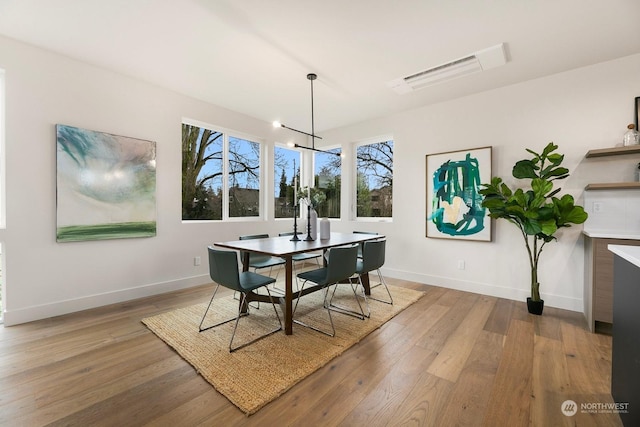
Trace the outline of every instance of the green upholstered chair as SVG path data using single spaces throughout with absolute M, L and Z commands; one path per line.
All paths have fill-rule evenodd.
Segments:
M 276 281 L 273 278 L 252 272 L 239 272 L 238 265 L 237 253 L 233 251 L 221 251 L 208 246 L 210 278 L 216 283 L 215 290 L 199 325 L 199 333 L 235 320 L 235 324 L 229 344 L 229 352 L 235 351 L 281 330 L 282 330 L 282 323 L 267 285 Z M 277 319 L 279 324 L 278 328 L 271 331 L 239 346 L 233 347 L 233 343 L 240 318 L 249 314 L 249 306 L 245 304 L 247 293 L 262 287 L 265 288 L 270 299 Z M 203 327 L 204 322 L 210 309 L 215 296 L 220 286 L 228 288 L 238 292 L 241 296 L 238 312 L 236 317 L 222 321 L 210 326 Z M 241 312 L 244 305 L 247 309 L 246 313 Z
M 303 263 L 309 260 L 315 260 L 319 268 L 320 266 L 318 259 L 322 256 L 318 253 L 308 252 L 310 253 L 306 253 L 296 254 L 292 256 L 292 260 L 294 263 L 294 270 L 297 263 Z M 294 232 L 283 232 L 278 234 L 280 236 L 292 236 Z
M 272 271 L 273 267 L 283 265 L 285 264 L 285 260 L 281 258 L 268 255 L 253 253 L 249 253 L 249 267 L 254 269 L 254 273 L 255 272 L 260 269 L 269 268 L 269 276 L 271 276 Z M 239 240 L 259 239 L 264 238 L 269 238 L 269 234 L 257 234 L 253 235 L 244 235 L 239 237 Z M 241 252 L 241 257 L 243 256 L 243 252 Z M 276 280 L 278 274 L 276 272 Z
M 380 234 L 376 232 L 362 231 L 353 231 L 353 234 L 362 234 L 373 235 L 377 235 Z M 361 258 L 362 258 L 363 254 L 363 247 L 365 242 L 364 242 L 360 244 L 358 248 L 358 257 Z
M 389 304 L 393 304 L 393 300 L 388 287 L 381 273 L 380 269 L 385 262 L 386 240 L 365 241 L 362 250 L 362 258 L 358 259 L 356 270 L 356 274 L 361 275 L 367 274 L 375 270 L 378 274 L 379 282 L 377 285 L 370 287 L 373 288 L 383 285 L 389 297 L 387 301 L 370 296 L 367 298 L 371 299 Z
M 377 235 L 380 234 L 376 232 L 362 231 L 353 231 L 353 234 L 362 234 L 373 235 Z M 358 257 L 361 258 L 362 256 L 363 243 L 358 244 Z M 328 250 L 325 254 L 325 258 L 328 259 L 328 252 L 331 250 Z
M 329 287 L 342 281 L 350 281 L 356 270 L 357 254 L 357 246 L 343 247 L 333 248 L 330 252 L 327 266 L 320 268 L 300 273 L 296 276 L 303 281 L 301 292 L 304 291 L 305 286 L 309 281 L 318 285 L 324 290 L 324 301 L 323 305 L 327 310 L 331 327 L 331 332 L 325 331 L 317 327 L 307 324 L 295 319 L 294 322 L 330 336 L 335 336 L 335 330 L 328 301 Z M 294 316 L 300 299 L 298 298 L 294 307 Z M 364 319 L 364 312 L 361 317 Z M 356 296 L 356 301 L 360 304 Z

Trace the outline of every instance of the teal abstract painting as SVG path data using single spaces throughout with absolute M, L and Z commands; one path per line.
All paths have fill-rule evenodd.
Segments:
M 155 142 L 56 124 L 57 151 L 57 241 L 62 242 L 149 237 L 156 236 L 156 146 Z
M 491 222 L 487 211 L 482 206 L 482 197 L 479 192 L 481 183 L 491 181 L 491 147 L 473 149 L 427 155 L 427 200 L 426 237 L 486 241 L 491 241 Z

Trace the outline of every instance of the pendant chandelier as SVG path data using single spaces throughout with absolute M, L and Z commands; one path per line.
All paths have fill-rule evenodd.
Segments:
M 314 118 L 314 100 L 313 81 L 317 79 L 317 75 L 313 73 L 307 74 L 307 78 L 310 82 L 311 86 L 311 133 L 309 133 L 296 129 L 287 126 L 277 121 L 272 122 L 274 127 L 280 127 L 312 137 L 311 138 L 311 145 L 310 147 L 297 144 L 298 143 L 294 144 L 294 147 L 334 155 L 341 156 L 341 153 L 332 152 L 319 149 L 315 148 L 315 139 L 323 139 L 319 136 L 315 135 Z

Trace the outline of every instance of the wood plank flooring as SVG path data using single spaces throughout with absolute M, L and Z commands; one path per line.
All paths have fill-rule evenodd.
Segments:
M 0 328 L 0 426 L 273 426 L 528 426 L 621 426 L 618 414 L 579 412 L 570 418 L 562 414 L 561 403 L 569 399 L 580 403 L 610 402 L 611 336 L 588 333 L 582 314 L 545 307 L 544 316 L 528 315 L 524 303 L 391 279 L 388 283 L 426 291 L 425 296 L 348 351 L 248 418 L 197 374 L 194 369 L 139 321 L 144 317 L 209 299 L 213 285 L 208 285 L 12 327 Z

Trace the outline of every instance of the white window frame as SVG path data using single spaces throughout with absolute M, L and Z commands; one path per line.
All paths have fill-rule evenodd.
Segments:
M 222 175 L 222 220 L 213 219 L 209 220 L 187 220 L 181 219 L 183 223 L 224 222 L 222 221 L 231 222 L 265 221 L 267 217 L 267 206 L 266 199 L 268 192 L 265 191 L 266 181 L 264 175 L 264 171 L 268 170 L 268 153 L 265 141 L 262 138 L 242 132 L 193 119 L 183 118 L 180 125 L 186 124 L 219 132 L 223 134 Z M 259 200 L 259 216 L 229 217 L 229 136 L 236 138 L 258 143 L 260 147 L 259 153 L 260 157 L 260 173 L 258 189 L 260 193 Z M 182 169 L 180 175 L 182 178 Z

